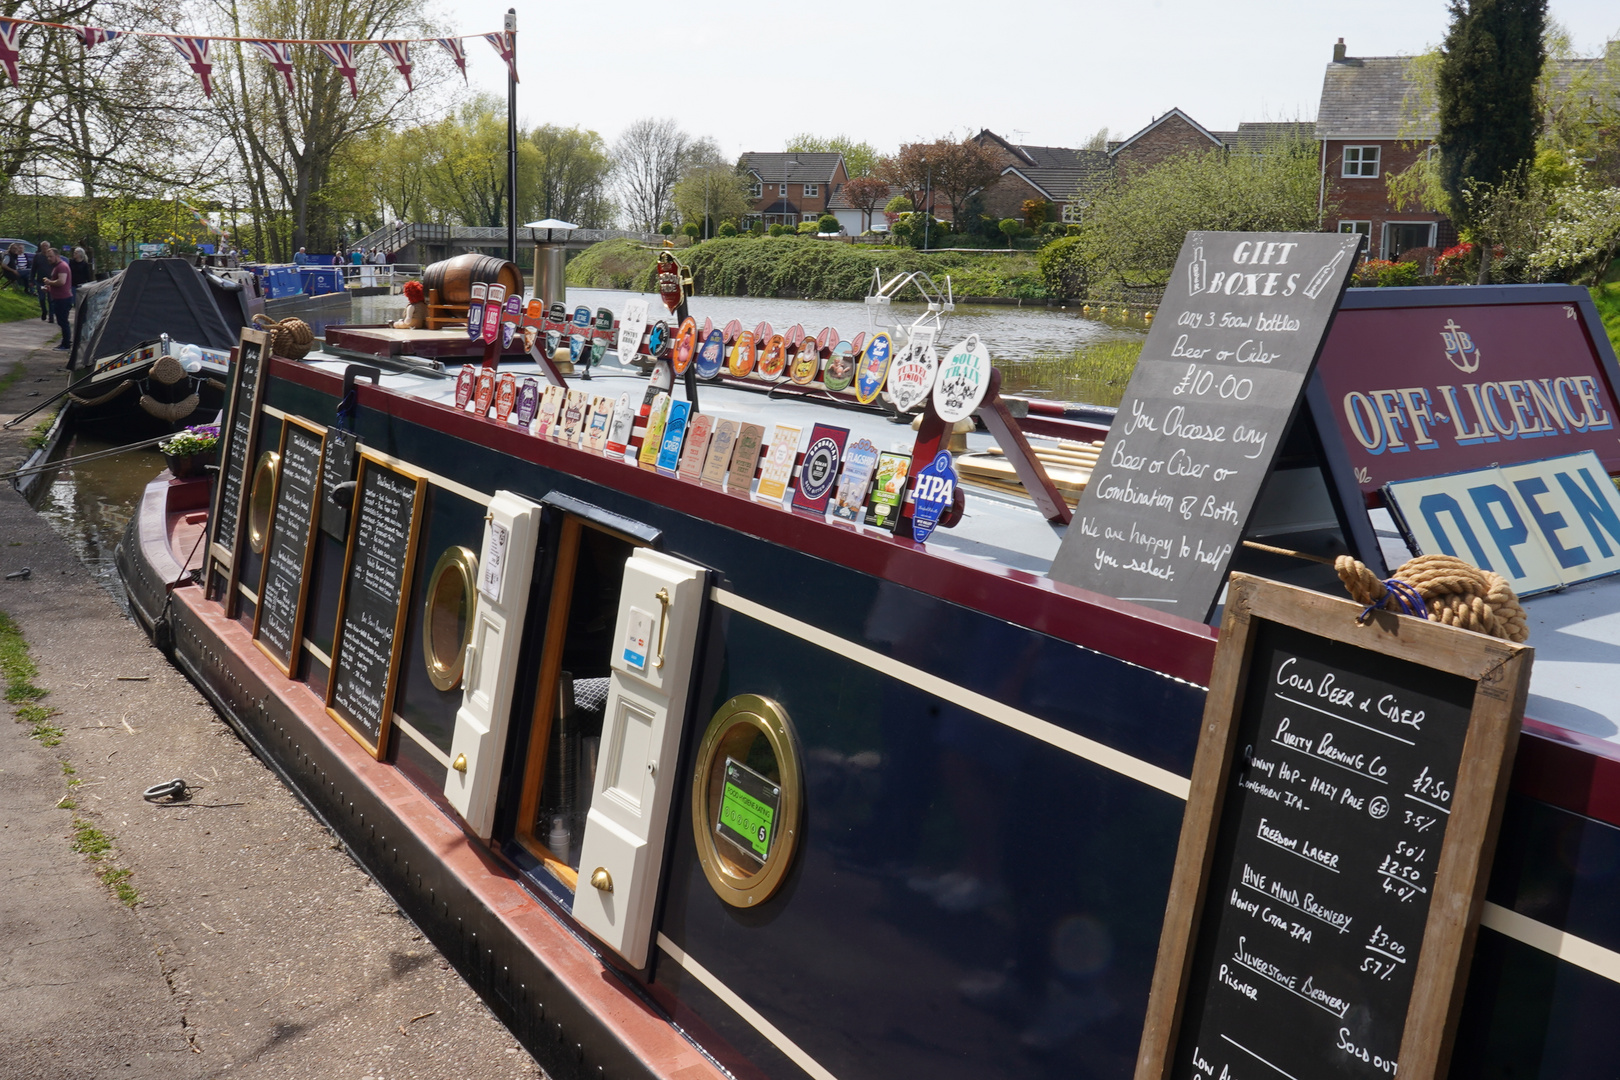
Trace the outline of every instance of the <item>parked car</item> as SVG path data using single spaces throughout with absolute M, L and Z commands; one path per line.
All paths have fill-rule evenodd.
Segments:
M 31 258 L 37 250 L 37 245 L 19 238 L 12 238 L 0 237 L 0 253 L 9 248 L 12 243 L 21 243 L 25 251 Z

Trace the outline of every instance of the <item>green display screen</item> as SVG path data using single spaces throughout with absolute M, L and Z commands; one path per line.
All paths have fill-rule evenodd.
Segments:
M 780 806 L 780 786 L 732 759 L 726 758 L 717 832 L 763 864 L 768 855 Z

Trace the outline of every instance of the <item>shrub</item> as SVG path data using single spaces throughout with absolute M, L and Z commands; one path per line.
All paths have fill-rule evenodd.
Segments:
M 767 229 L 769 237 L 778 237 L 787 235 L 791 232 L 786 226 L 780 223 L 774 223 Z
M 891 224 L 900 216 L 912 213 L 915 208 L 911 200 L 903 195 L 896 195 L 885 204 L 884 212 Z
M 817 223 L 817 231 L 820 233 L 840 233 L 841 227 L 836 216 L 829 214 L 823 214 Z
M 1023 200 L 1021 208 L 1026 222 L 1031 229 L 1039 229 L 1048 219 L 1048 205 L 1045 200 L 1035 199 Z
M 1415 286 L 1421 284 L 1421 267 L 1415 262 L 1397 262 L 1385 264 L 1377 273 L 1376 282 L 1379 287 Z
M 695 240 L 698 238 L 702 230 L 698 222 L 693 221 L 685 223 L 682 227 L 683 234 Z
M 1050 294 L 1062 298 L 1084 298 L 1087 292 L 1088 276 L 1081 243 L 1078 237 L 1071 236 L 1048 243 L 1037 255 L 1036 262 L 1041 278 Z
M 1474 245 L 1469 242 L 1463 242 L 1446 249 L 1441 253 L 1435 264 L 1435 276 L 1448 283 L 1457 283 L 1473 281 L 1477 274 L 1478 261 L 1474 254 Z
M 1010 246 L 1024 232 L 1022 223 L 1016 219 L 1008 218 L 1000 221 L 997 228 L 1005 236 Z
M 717 236 L 729 238 L 737 236 L 738 231 L 736 225 L 729 221 L 721 223 L 717 230 Z
M 818 222 L 813 220 L 800 221 L 796 229 L 796 234 L 801 236 L 808 235 L 815 235 L 819 228 Z
M 660 234 L 667 236 L 673 235 L 675 231 L 675 227 L 673 222 L 666 220 L 660 224 L 658 230 Z
M 1377 286 L 1379 275 L 1382 271 L 1395 265 L 1391 260 L 1367 259 L 1358 265 L 1352 273 L 1352 284 L 1359 287 L 1370 287 Z
M 1064 231 L 1064 235 L 1072 237 L 1080 235 L 1082 230 L 1081 224 L 1076 223 L 1070 223 L 1065 226 Z

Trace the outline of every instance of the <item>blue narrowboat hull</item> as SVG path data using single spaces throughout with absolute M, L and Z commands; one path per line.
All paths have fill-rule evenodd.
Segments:
M 1037 575 L 942 558 L 909 543 L 838 528 L 541 441 L 440 406 L 362 386 L 355 429 L 364 445 L 432 473 L 422 550 L 479 546 L 488 494 L 499 487 L 536 500 L 562 495 L 655 532 L 657 548 L 710 570 L 709 603 L 698 646 L 696 705 L 684 741 L 649 966 L 632 971 L 570 919 L 567 894 L 512 840 L 534 688 L 514 701 L 492 844 L 466 833 L 441 795 L 457 704 L 407 664 L 394 710 L 424 739 L 394 738 L 387 761 L 373 762 L 312 704 L 325 687 L 343 548 L 322 536 L 311 573 L 308 653 L 287 680 L 249 645 L 246 628 L 191 584 L 165 609 L 151 518 L 164 512 L 156 487 L 120 554 L 139 614 L 171 642 L 176 661 L 354 852 L 554 1076 L 893 1078 L 1131 1077 L 1140 1038 L 1215 640 L 1211 628 L 1054 585 Z M 1453 1061 L 1453 1077 L 1612 1078 L 1620 1051 L 1620 826 L 1620 771 L 1608 748 L 1529 722 L 1505 817 Z M 790 716 L 803 751 L 806 798 L 800 850 L 779 892 L 757 908 L 728 907 L 707 883 L 694 834 L 690 775 L 704 720 L 739 693 L 771 698 Z M 258 450 L 277 446 L 281 413 L 331 425 L 342 383 L 334 374 L 273 360 Z M 530 621 L 523 663 L 537 662 L 545 621 Z M 420 611 L 430 558 L 418 560 L 409 610 Z M 545 612 L 550 581 L 537 571 L 528 610 Z M 413 626 L 404 655 L 420 654 L 421 626 Z

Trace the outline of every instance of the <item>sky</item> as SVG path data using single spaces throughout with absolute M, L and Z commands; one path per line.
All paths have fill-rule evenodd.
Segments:
M 1449 18 L 1444 0 L 994 0 L 990 3 L 953 0 L 903 4 L 887 0 L 821 0 L 807 5 L 716 0 L 616 0 L 612 3 L 519 4 L 519 115 L 526 125 L 549 123 L 595 129 L 610 142 L 625 126 L 644 116 L 672 117 L 693 136 L 712 136 L 729 158 L 749 150 L 774 151 L 794 134 L 845 135 L 889 153 L 901 143 L 989 129 L 1026 145 L 1078 146 L 1102 127 L 1126 136 L 1175 106 L 1211 130 L 1231 130 L 1241 121 L 1314 119 L 1325 66 L 1341 36 L 1351 56 L 1413 55 L 1441 42 Z M 1566 28 L 1579 55 L 1598 55 L 1610 38 L 1620 38 L 1620 5 L 1613 0 L 1550 0 L 1549 15 Z M 511 0 L 460 0 L 439 17 L 458 34 L 499 30 Z M 504 68 L 486 42 L 467 42 L 473 88 L 505 93 Z

